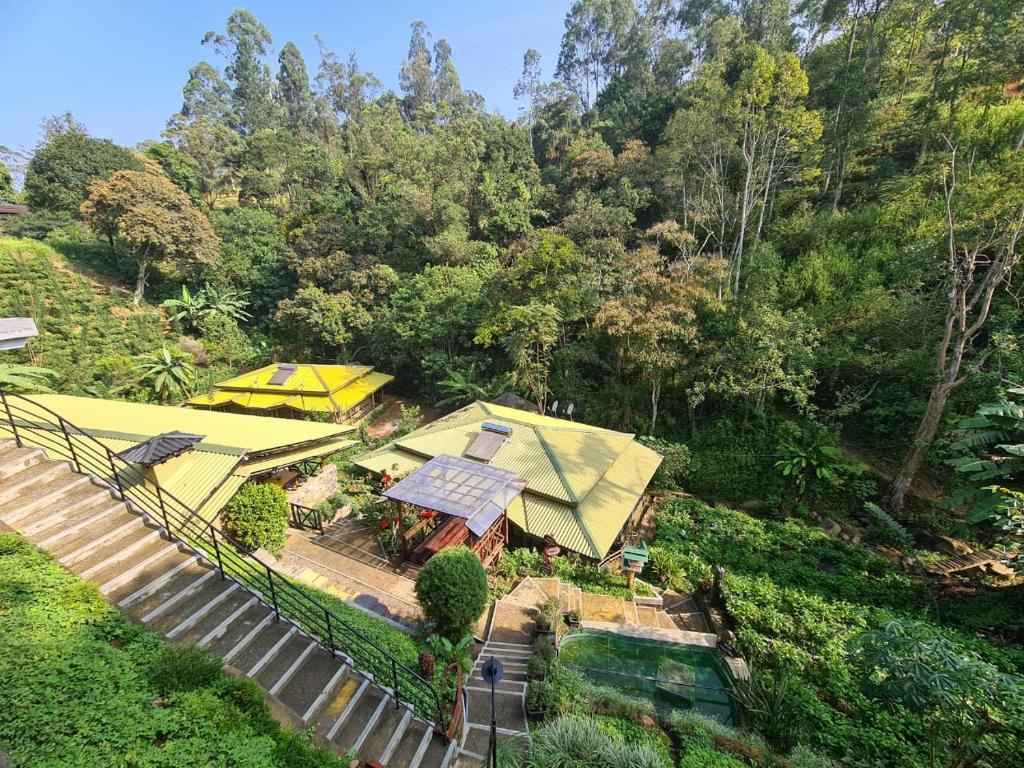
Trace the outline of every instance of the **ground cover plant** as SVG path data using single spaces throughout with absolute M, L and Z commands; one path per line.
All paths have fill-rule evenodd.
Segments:
M 764 521 L 735 510 L 709 506 L 696 500 L 669 501 L 659 516 L 655 544 L 703 562 L 706 569 L 718 564 L 725 568 L 724 602 L 735 624 L 740 646 L 755 670 L 755 680 L 740 693 L 751 726 L 763 734 L 776 749 L 784 752 L 801 742 L 835 758 L 854 756 L 887 764 L 901 762 L 906 765 L 957 764 L 959 752 L 951 745 L 937 746 L 933 736 L 939 726 L 927 718 L 921 707 L 891 698 L 883 702 L 871 684 L 873 674 L 887 675 L 886 669 L 857 662 L 854 648 L 860 637 L 895 620 L 931 621 L 929 630 L 951 650 L 951 658 L 976 658 L 979 668 L 1007 678 L 1010 692 L 1023 690 L 1024 655 L 1018 645 L 997 646 L 935 621 L 932 595 L 922 582 L 896 571 L 888 562 L 856 546 L 828 538 L 823 532 L 798 521 Z M 964 751 L 976 750 L 990 761 L 1020 760 L 1023 722 L 1008 696 L 984 698 L 984 718 L 993 732 L 980 732 Z M 962 708 L 937 715 L 946 725 Z
M 211 765 L 259 768 L 341 768 L 343 761 L 310 745 L 306 735 L 283 730 L 269 713 L 259 689 L 249 681 L 228 678 L 205 652 L 166 646 L 160 637 L 133 625 L 103 599 L 95 588 L 65 571 L 48 556 L 15 534 L 0 533 L 0 706 L 0 742 L 16 765 L 31 768 L 46 766 L 135 766 Z

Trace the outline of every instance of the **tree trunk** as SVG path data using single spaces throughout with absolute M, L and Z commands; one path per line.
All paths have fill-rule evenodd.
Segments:
M 883 499 L 883 506 L 892 511 L 898 511 L 902 508 L 911 485 L 921 467 L 940 425 L 947 402 L 954 385 L 946 381 L 939 381 L 932 388 L 924 416 L 917 431 L 914 441 Z
M 656 376 L 652 379 L 651 388 L 651 414 L 652 418 L 651 423 L 651 433 L 654 434 L 658 413 L 658 409 L 661 387 L 661 378 Z
M 133 307 L 138 308 L 144 295 L 144 291 L 147 277 L 148 267 L 148 259 L 142 258 L 139 262 L 139 268 L 136 281 L 133 298 Z

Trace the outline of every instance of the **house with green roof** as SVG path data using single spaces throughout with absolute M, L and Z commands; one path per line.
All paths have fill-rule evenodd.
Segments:
M 662 456 L 637 442 L 634 435 L 494 404 L 478 401 L 439 419 L 379 449 L 357 458 L 354 463 L 368 470 L 403 477 L 435 457 L 444 455 L 461 457 L 513 473 L 526 486 L 507 509 L 509 523 L 528 537 L 538 539 L 551 535 L 561 547 L 599 561 L 612 551 L 643 498 L 647 486 L 662 460 Z

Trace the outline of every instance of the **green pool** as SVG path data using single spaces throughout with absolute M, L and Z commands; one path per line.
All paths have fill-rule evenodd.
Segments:
M 566 636 L 561 643 L 559 656 L 561 663 L 578 670 L 595 683 L 631 690 L 642 697 L 653 701 L 660 712 L 675 708 L 688 708 L 696 710 L 727 724 L 735 722 L 735 712 L 729 690 L 728 675 L 716 650 L 696 646 L 680 645 L 590 630 Z

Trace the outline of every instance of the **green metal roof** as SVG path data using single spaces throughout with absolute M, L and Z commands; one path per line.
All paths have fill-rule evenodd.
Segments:
M 404 475 L 438 454 L 462 456 L 487 422 L 511 428 L 511 433 L 489 462 L 490 466 L 509 471 L 527 483 L 523 496 L 508 511 L 510 520 L 529 533 L 539 536 L 551 533 L 562 546 L 598 559 L 608 553 L 661 461 L 661 456 L 636 442 L 633 435 L 478 401 L 398 439 L 392 444 L 354 460 L 357 465 L 376 472 L 386 469 Z

